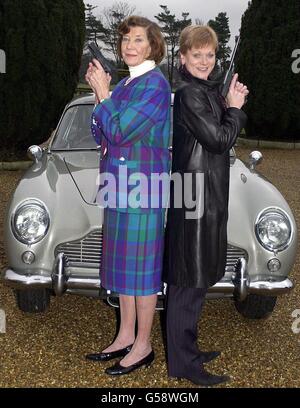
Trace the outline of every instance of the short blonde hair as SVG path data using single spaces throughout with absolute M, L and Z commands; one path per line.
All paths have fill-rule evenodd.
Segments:
M 187 51 L 192 49 L 193 47 L 198 48 L 202 48 L 208 46 L 212 46 L 217 52 L 218 48 L 218 40 L 216 32 L 212 28 L 208 26 L 202 25 L 192 25 L 185 27 L 181 33 L 179 41 L 179 50 L 184 56 Z

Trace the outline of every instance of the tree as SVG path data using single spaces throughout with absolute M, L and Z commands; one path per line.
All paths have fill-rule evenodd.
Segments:
M 51 131 L 56 125 L 59 117 L 67 101 L 71 99 L 76 88 L 85 32 L 84 21 L 84 5 L 82 0 L 33 0 L 29 3 L 19 0 L 1 1 L 0 25 L 1 31 L 0 48 L 5 49 L 7 56 L 7 67 L 6 74 L 0 75 L 0 133 L 2 150 L 19 152 L 24 150 L 31 144 L 40 143 L 48 138 Z
M 94 16 L 93 11 L 98 6 L 93 6 L 89 4 L 88 3 L 85 7 L 85 23 L 86 33 L 85 42 L 87 43 L 90 41 L 94 41 L 97 43 L 98 39 L 103 37 L 104 29 L 101 19 L 99 17 L 98 19 Z
M 160 23 L 162 32 L 165 33 L 165 38 L 167 45 L 168 76 L 171 87 L 173 84 L 175 61 L 178 51 L 180 32 L 187 26 L 191 24 L 191 20 L 192 19 L 188 18 L 189 14 L 188 12 L 181 12 L 182 19 L 176 19 L 175 14 L 172 14 L 166 5 L 159 5 L 163 11 L 156 16 L 155 17 L 158 21 Z
M 125 2 L 120 1 L 118 2 L 114 2 L 111 7 L 105 8 L 102 11 L 101 16 L 96 17 L 93 13 L 93 10 L 98 7 L 87 4 L 86 7 L 86 17 L 85 21 L 86 29 L 86 42 L 93 40 L 96 42 L 99 48 L 111 54 L 115 62 L 118 67 L 123 67 L 122 61 L 117 52 L 118 28 L 122 21 L 135 12 L 135 6 L 131 6 Z M 87 59 L 83 55 L 83 60 Z
M 231 48 L 227 45 L 230 38 L 229 19 L 227 16 L 226 12 L 220 12 L 214 20 L 209 20 L 208 25 L 217 33 L 219 44 L 219 48 L 216 57 L 217 62 L 219 62 L 220 69 L 223 74 L 226 71 L 228 63 L 227 62 L 230 58 Z
M 248 122 L 246 130 L 248 137 L 262 139 L 299 139 L 300 131 L 300 106 L 299 102 L 300 90 L 299 74 L 295 74 L 292 70 L 292 54 L 294 50 L 299 48 L 300 40 L 300 9 L 298 0 L 274 0 L 271 8 L 268 0 L 252 0 L 242 18 L 241 35 L 241 44 L 237 62 L 237 68 L 242 82 L 246 83 L 250 91 L 249 97 L 245 109 L 248 114 Z
M 114 2 L 112 6 L 103 10 L 103 14 L 105 19 L 105 28 L 103 32 L 102 39 L 104 45 L 103 49 L 107 51 L 112 53 L 116 62 L 117 66 L 122 66 L 121 58 L 119 56 L 117 51 L 118 27 L 123 20 L 135 12 L 135 7 L 129 5 L 125 2 L 120 1 L 118 2 Z
M 204 25 L 204 21 L 203 20 L 199 18 L 195 18 L 195 24 L 198 25 Z

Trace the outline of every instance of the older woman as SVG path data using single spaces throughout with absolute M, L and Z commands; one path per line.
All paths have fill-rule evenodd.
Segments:
M 201 385 L 212 385 L 226 381 L 229 377 L 213 375 L 204 370 L 203 364 L 217 357 L 220 352 L 200 352 L 197 346 L 197 324 L 207 290 L 222 278 L 225 272 L 227 241 L 226 230 L 228 214 L 229 174 L 229 151 L 246 122 L 246 114 L 241 110 L 248 92 L 247 87 L 237 81 L 237 73 L 233 78 L 226 101 L 220 96 L 219 83 L 208 78 L 215 66 L 218 43 L 216 34 L 209 26 L 189 26 L 182 31 L 180 39 L 180 48 L 182 85 L 176 91 L 174 105 L 173 157 L 172 172 L 181 173 L 183 181 L 183 199 L 189 198 L 180 209 L 174 204 L 178 198 L 171 189 L 171 204 L 167 222 L 168 235 L 166 255 L 167 264 L 164 279 L 168 284 L 167 327 L 168 351 L 168 372 L 171 377 L 182 377 Z M 191 176 L 191 184 L 184 183 L 188 179 L 187 175 Z M 195 209 L 190 206 L 191 201 L 195 201 Z
M 151 191 L 151 176 L 155 173 L 168 173 L 170 160 L 168 148 L 170 125 L 170 87 L 157 65 L 163 59 L 165 51 L 165 43 L 159 28 L 156 24 L 143 17 L 131 16 L 119 26 L 118 52 L 130 69 L 130 77 L 123 79 L 114 89 L 110 98 L 109 93 L 110 76 L 106 75 L 99 63 L 95 60 L 89 65 L 86 78 L 96 95 L 96 106 L 93 113 L 92 132 L 97 142 L 101 144 L 102 158 L 100 168 L 100 173 L 113 175 L 116 181 L 117 190 L 114 195 L 111 187 L 105 186 L 107 194 L 98 194 L 101 205 L 106 203 L 103 232 L 103 253 L 100 273 L 102 285 L 105 289 L 119 293 L 121 318 L 120 330 L 114 341 L 100 353 L 86 355 L 88 359 L 96 361 L 106 361 L 119 357 L 124 358 L 111 367 L 105 370 L 106 374 L 115 375 L 126 374 L 142 366 L 149 366 L 154 359 L 150 339 L 151 329 L 158 293 L 161 288 L 161 277 L 164 236 L 164 204 L 159 196 L 160 190 Z M 135 328 L 136 319 L 139 326 L 135 337 Z M 153 196 L 160 199 L 153 204 Z M 105 202 L 105 195 L 111 197 Z

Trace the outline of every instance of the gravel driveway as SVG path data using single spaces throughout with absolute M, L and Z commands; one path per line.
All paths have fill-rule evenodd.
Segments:
M 68 295 L 52 298 L 50 310 L 44 314 L 31 315 L 22 313 L 16 306 L 12 290 L 0 284 L 0 308 L 6 312 L 7 323 L 6 334 L 0 334 L 0 387 L 154 387 L 196 387 L 187 381 L 180 382 L 168 379 L 161 333 L 159 313 L 156 312 L 152 336 L 156 358 L 154 364 L 148 370 L 139 370 L 128 376 L 117 378 L 107 376 L 102 372 L 111 362 L 100 364 L 85 361 L 84 356 L 88 352 L 100 350 L 109 344 L 115 332 L 115 310 L 98 300 Z M 242 318 L 235 310 L 233 302 L 225 299 L 207 301 L 198 329 L 201 334 L 201 349 L 206 350 L 222 350 L 222 356 L 206 366 L 208 370 L 215 373 L 224 373 L 231 375 L 231 382 L 219 387 L 300 387 L 300 335 L 293 334 L 292 325 L 294 319 L 291 315 L 295 309 L 300 309 L 300 260 L 298 251 L 297 261 L 291 276 L 296 286 L 292 293 L 279 299 L 271 317 L 265 320 L 253 321 Z M 300 223 L 300 151 L 267 150 L 261 149 L 265 159 L 259 168 L 279 189 L 286 198 L 293 211 L 299 227 Z M 1 171 L 0 176 L 0 198 L 1 202 L 0 215 L 0 267 L 4 267 L 6 260 L 3 245 L 3 220 L 6 204 L 11 192 L 22 175 L 21 171 Z M 246 160 L 250 149 L 238 149 L 238 156 Z

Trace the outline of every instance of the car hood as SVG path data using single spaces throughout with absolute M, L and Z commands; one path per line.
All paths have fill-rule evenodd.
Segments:
M 247 212 L 253 213 L 253 216 L 257 216 L 257 212 L 262 208 L 274 205 L 282 208 L 289 212 L 290 210 L 288 205 L 283 197 L 273 184 L 265 177 L 258 172 L 250 170 L 247 164 L 237 159 L 230 169 L 231 175 L 230 179 L 231 181 L 231 199 L 238 196 L 240 201 L 245 201 L 244 205 L 247 207 Z M 99 186 L 99 165 L 100 153 L 95 150 L 89 151 L 73 151 L 61 152 L 55 155 L 53 162 L 56 170 L 49 168 L 48 162 L 47 171 L 47 177 L 50 183 L 57 177 L 54 173 L 68 173 L 84 201 L 89 204 L 95 204 L 95 200 Z M 241 179 L 242 174 L 247 178 L 246 186 Z
M 91 204 L 95 204 L 95 200 L 98 190 L 99 161 L 99 153 L 96 151 L 73 151 L 71 152 L 64 152 L 60 154 L 60 158 L 64 163 L 72 179 L 82 198 L 86 203 Z
M 42 160 L 37 163 L 33 163 L 19 183 L 18 191 L 22 192 L 27 191 L 31 191 L 30 195 L 38 197 L 41 193 L 42 198 L 46 191 L 57 195 L 58 192 L 61 196 L 70 195 L 70 190 L 73 185 L 80 195 L 84 202 L 95 205 L 95 198 L 98 190 L 97 185 L 99 170 L 99 163 L 100 153 L 95 150 L 87 150 L 85 151 L 53 151 L 49 154 L 44 154 Z M 51 189 L 46 189 L 47 184 Z

